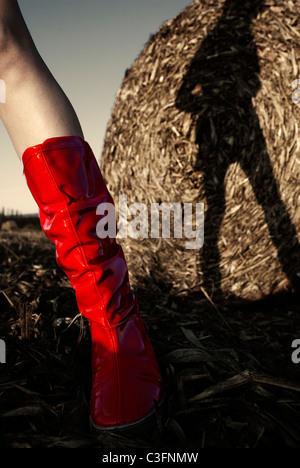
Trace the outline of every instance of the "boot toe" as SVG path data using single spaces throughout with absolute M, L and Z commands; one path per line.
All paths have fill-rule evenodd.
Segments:
M 162 380 L 156 359 L 150 342 L 145 332 L 141 319 L 138 314 L 128 319 L 125 323 L 105 330 L 95 323 L 91 324 L 92 340 L 92 358 L 93 378 L 91 396 L 91 420 L 94 427 L 103 430 L 109 430 L 136 425 L 151 419 L 162 400 Z M 114 347 L 108 346 L 108 343 L 114 343 Z

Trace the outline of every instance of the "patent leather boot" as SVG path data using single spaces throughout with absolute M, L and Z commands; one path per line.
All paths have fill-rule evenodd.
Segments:
M 128 277 L 128 270 L 122 249 L 114 237 L 99 238 L 96 228 L 100 218 L 96 211 L 100 203 L 113 204 L 97 162 L 88 143 L 79 137 L 68 136 L 48 139 L 41 144 L 26 149 L 22 157 L 24 172 L 28 186 L 39 208 L 41 226 L 46 236 L 55 244 L 57 263 L 67 275 L 75 291 L 79 311 L 89 320 L 92 342 L 92 386 L 90 403 L 91 421 L 92 427 L 99 430 L 116 430 L 138 428 L 148 422 L 155 414 L 156 405 L 162 401 L 162 379 L 155 355 L 142 321 L 137 300 L 131 290 Z

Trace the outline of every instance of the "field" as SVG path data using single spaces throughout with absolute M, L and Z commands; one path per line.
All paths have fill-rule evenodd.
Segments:
M 87 323 L 79 315 L 73 291 L 66 277 L 56 264 L 54 246 L 45 238 L 38 225 L 24 226 L 12 231 L 0 231 L 0 338 L 6 342 L 6 363 L 0 364 L 0 448 L 91 448 L 146 447 L 169 450 L 199 448 L 300 448 L 300 363 L 292 361 L 292 352 L 297 358 L 297 349 L 292 348 L 292 341 L 300 338 L 299 296 L 286 292 L 263 301 L 224 307 L 218 307 L 196 295 L 181 297 L 170 295 L 167 290 L 159 294 L 154 284 L 149 283 L 146 289 L 135 285 L 143 317 L 164 377 L 167 396 L 164 412 L 157 412 L 157 424 L 151 432 L 134 437 L 122 437 L 109 434 L 101 438 L 91 433 L 88 425 L 90 380 L 90 338 Z

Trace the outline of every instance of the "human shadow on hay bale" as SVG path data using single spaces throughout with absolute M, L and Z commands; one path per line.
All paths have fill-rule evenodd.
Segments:
M 210 296 L 222 297 L 221 285 L 220 256 L 218 245 L 220 231 L 226 208 L 225 195 L 225 178 L 229 166 L 234 163 L 239 163 L 249 180 L 257 201 L 263 209 L 266 222 L 282 268 L 292 288 L 298 291 L 299 287 L 293 259 L 299 258 L 299 244 L 297 238 L 297 233 L 279 193 L 262 130 L 252 100 L 257 94 L 261 85 L 259 75 L 260 69 L 256 45 L 251 30 L 252 21 L 266 8 L 263 0 L 241 2 L 237 0 L 226 0 L 223 12 L 214 28 L 203 41 L 195 55 L 184 78 L 176 99 L 176 105 L 179 110 L 190 113 L 197 119 L 196 132 L 196 143 L 200 147 L 194 169 L 203 172 L 206 203 L 205 225 L 205 239 L 203 248 L 200 253 L 203 276 L 203 287 Z M 244 220 L 237 220 L 241 225 Z

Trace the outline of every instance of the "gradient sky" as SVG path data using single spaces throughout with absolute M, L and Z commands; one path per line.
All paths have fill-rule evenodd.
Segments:
M 81 123 L 85 137 L 91 146 L 97 158 L 100 158 L 106 127 L 113 107 L 115 96 L 121 84 L 126 68 L 130 67 L 135 59 L 143 49 L 149 38 L 164 22 L 174 17 L 192 1 L 190 0 L 18 0 L 26 22 L 39 51 L 54 76 L 67 95 L 75 109 Z M 37 207 L 27 187 L 22 171 L 22 167 L 3 125 L 0 120 L 0 158 L 1 162 L 0 179 L 0 209 L 17 210 L 24 214 L 37 212 Z

